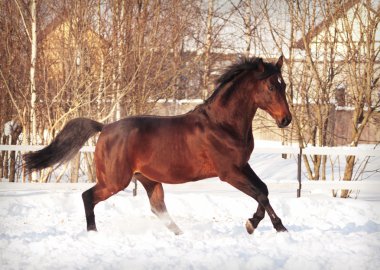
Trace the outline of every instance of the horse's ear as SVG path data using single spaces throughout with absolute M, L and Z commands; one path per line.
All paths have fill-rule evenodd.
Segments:
M 258 60 L 258 64 L 257 71 L 261 73 L 264 72 L 265 68 L 264 63 L 262 59 L 263 58 L 259 58 Z
M 283 63 L 283 55 L 281 55 L 278 60 L 276 64 L 276 67 L 280 70 L 281 70 Z

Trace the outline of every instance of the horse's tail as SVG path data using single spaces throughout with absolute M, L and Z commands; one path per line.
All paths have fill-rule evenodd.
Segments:
M 91 119 L 81 118 L 77 118 L 68 122 L 48 146 L 38 151 L 28 153 L 23 155 L 24 163 L 27 170 L 39 170 L 53 165 L 58 163 L 60 164 L 71 159 L 80 149 L 89 138 L 102 130 L 104 125 Z

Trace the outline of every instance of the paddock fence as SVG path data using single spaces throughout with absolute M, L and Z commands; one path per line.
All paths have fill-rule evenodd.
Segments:
M 301 148 L 294 146 L 281 146 L 263 147 L 256 145 L 253 154 L 275 154 L 292 156 L 296 161 L 294 164 L 296 173 L 293 179 L 287 179 L 283 181 L 265 181 L 272 192 L 277 190 L 281 191 L 285 190 L 294 192 L 299 198 L 302 191 L 325 190 L 341 190 L 343 189 L 370 192 L 376 194 L 380 194 L 380 149 L 365 147 L 313 147 L 309 146 L 305 148 Z M 302 160 L 302 155 L 318 155 L 334 157 L 339 156 L 343 157 L 352 156 L 363 158 L 375 158 L 376 165 L 375 176 L 376 180 L 366 181 L 346 181 L 340 180 L 312 181 L 308 180 L 302 172 L 303 163 Z M 18 169 L 21 169 L 21 154 L 26 152 L 39 150 L 45 146 L 38 145 L 0 145 L 0 154 L 15 152 L 18 160 L 16 162 Z M 28 185 L 28 190 L 42 190 L 50 185 L 55 185 L 55 189 L 72 190 L 81 189 L 94 183 L 81 183 L 61 183 L 58 185 L 55 183 L 33 183 L 33 185 Z M 19 179 L 13 183 L 9 183 L 4 177 L 0 182 L 0 189 L 18 189 L 23 190 L 25 184 Z M 93 153 L 95 150 L 95 146 L 83 146 L 80 151 L 82 153 Z M 135 196 L 137 193 L 137 185 L 136 183 L 133 192 Z

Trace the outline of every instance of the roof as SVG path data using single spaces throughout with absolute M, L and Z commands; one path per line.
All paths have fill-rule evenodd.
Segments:
M 39 41 L 43 41 L 48 35 L 56 30 L 59 26 L 63 24 L 70 19 L 69 10 L 68 12 L 65 8 L 61 13 L 56 16 L 44 29 L 39 32 L 37 37 Z M 109 46 L 109 42 L 90 27 L 86 26 L 87 31 L 93 32 L 92 33 L 96 36 L 97 36 L 102 43 L 103 44 L 108 44 L 105 46 Z
M 338 8 L 336 10 L 332 15 L 323 20 L 309 31 L 305 36 L 307 41 L 311 41 L 314 37 L 318 36 L 323 30 L 329 27 L 332 23 L 340 18 L 349 11 L 352 7 L 361 2 L 361 0 L 347 0 L 345 3 Z M 296 48 L 304 50 L 305 48 L 303 37 L 293 44 L 293 47 Z
M 63 23 L 68 19 L 68 13 L 65 9 L 64 11 L 57 15 L 43 30 L 39 31 L 38 36 L 38 41 L 42 41 L 43 40 L 52 32 L 59 26 Z

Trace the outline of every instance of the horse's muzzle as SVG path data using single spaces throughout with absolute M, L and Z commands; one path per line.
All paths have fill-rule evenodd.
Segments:
M 288 115 L 284 117 L 281 121 L 277 123 L 278 125 L 278 127 L 282 128 L 286 127 L 290 124 L 292 120 L 292 116 L 290 115 Z

